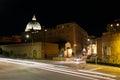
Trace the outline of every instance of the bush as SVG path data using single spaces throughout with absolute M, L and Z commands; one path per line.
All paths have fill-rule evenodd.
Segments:
M 110 66 L 119 67 L 120 67 L 120 64 L 106 63 L 108 62 L 97 61 L 97 64 Z M 86 63 L 89 63 L 96 64 L 96 62 L 92 60 L 90 61 L 91 60 L 87 60 Z
M 6 51 L 3 51 L 2 55 L 5 57 L 10 57 L 10 53 Z

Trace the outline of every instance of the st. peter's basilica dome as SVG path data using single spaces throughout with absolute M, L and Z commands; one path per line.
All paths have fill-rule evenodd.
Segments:
M 33 15 L 32 20 L 33 21 L 28 22 L 27 26 L 26 27 L 25 32 L 31 31 L 32 30 L 37 31 L 41 30 L 41 26 L 39 22 L 36 21 L 36 19 L 35 15 Z

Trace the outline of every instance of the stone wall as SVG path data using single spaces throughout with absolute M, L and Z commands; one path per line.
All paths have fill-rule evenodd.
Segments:
M 41 59 L 48 58 L 56 57 L 58 54 L 59 49 L 58 51 L 58 45 L 57 44 L 47 43 L 36 42 L 34 43 L 28 43 L 16 44 L 4 45 L 0 45 L 1 49 L 2 47 L 3 52 L 5 52 L 9 53 L 9 56 L 12 57 L 27 58 Z

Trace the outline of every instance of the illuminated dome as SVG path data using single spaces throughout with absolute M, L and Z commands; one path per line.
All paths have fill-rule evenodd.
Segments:
M 35 15 L 33 15 L 32 20 L 33 21 L 28 22 L 28 23 L 26 27 L 25 32 L 31 31 L 32 30 L 36 31 L 41 30 L 41 26 L 39 22 L 36 21 L 36 19 Z

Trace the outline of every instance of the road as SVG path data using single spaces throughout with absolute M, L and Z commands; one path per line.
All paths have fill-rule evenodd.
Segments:
M 28 61 L 22 60 L 10 59 L 4 58 L 0 58 L 0 80 L 116 80 L 113 78 L 115 77 L 110 75 L 104 74 L 91 72 L 83 70 L 75 71 L 77 70 L 70 69 L 66 67 L 64 67 L 57 65 L 50 64 L 37 62 Z

